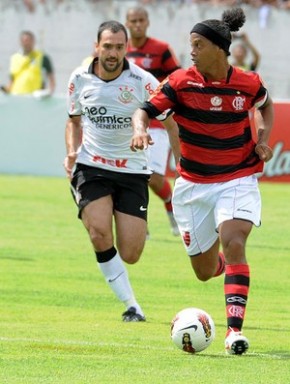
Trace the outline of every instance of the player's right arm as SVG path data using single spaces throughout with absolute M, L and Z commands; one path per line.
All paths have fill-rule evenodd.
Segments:
M 82 112 L 82 107 L 80 103 L 79 96 L 79 91 L 81 84 L 81 80 L 80 71 L 83 71 L 79 66 L 71 75 L 68 85 L 68 93 L 67 97 L 68 105 L 68 113 L 69 117 L 66 123 L 65 132 L 66 156 L 63 164 L 68 178 L 71 178 L 73 170 L 77 157 L 78 148 L 81 144 L 82 140 L 82 122 L 81 118 Z
M 64 167 L 68 178 L 72 177 L 73 168 L 75 164 L 77 157 L 77 151 L 81 143 L 82 137 L 82 133 L 81 116 L 72 116 L 67 119 L 65 134 L 65 141 L 67 154 L 64 160 Z

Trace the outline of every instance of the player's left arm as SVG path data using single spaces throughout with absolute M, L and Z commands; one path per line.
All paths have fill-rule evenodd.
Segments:
M 274 118 L 274 108 L 272 99 L 268 96 L 267 100 L 262 106 L 258 108 L 255 114 L 255 120 L 257 132 L 257 142 L 256 146 L 255 151 L 259 156 L 260 159 L 266 162 L 272 158 L 273 154 L 272 150 L 268 145 L 273 124 Z

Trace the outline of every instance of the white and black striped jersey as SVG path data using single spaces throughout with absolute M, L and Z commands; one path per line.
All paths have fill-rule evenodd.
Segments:
M 158 80 L 148 72 L 129 62 L 125 58 L 123 70 L 119 77 L 110 81 L 104 81 L 94 74 L 93 69 L 96 57 L 88 68 L 80 67 L 73 72 L 69 80 L 68 99 L 68 112 L 70 116 L 81 116 L 83 132 L 82 143 L 78 151 L 77 163 L 81 163 L 87 165 L 118 172 L 147 174 L 152 173 L 148 167 L 148 150 L 131 151 L 130 142 L 132 135 L 131 117 L 135 110 L 143 105 L 159 84 Z M 165 118 L 164 114 L 161 119 Z

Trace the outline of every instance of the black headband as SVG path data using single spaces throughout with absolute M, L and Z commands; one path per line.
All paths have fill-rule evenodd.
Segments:
M 190 33 L 196 33 L 201 35 L 205 37 L 213 43 L 221 48 L 228 54 L 229 54 L 229 48 L 231 43 L 232 42 L 225 38 L 213 29 L 205 24 L 203 23 L 197 23 L 192 29 Z

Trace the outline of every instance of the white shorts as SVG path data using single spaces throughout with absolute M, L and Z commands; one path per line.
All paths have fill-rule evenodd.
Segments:
M 173 196 L 172 200 L 174 216 L 178 225 L 186 251 L 191 256 L 197 255 L 206 251 L 214 244 L 218 237 L 218 227 L 222 222 L 233 219 L 240 219 L 250 221 L 256 226 L 260 226 L 261 214 L 261 199 L 256 176 L 253 175 L 232 180 L 228 182 L 207 184 L 200 184 L 191 182 L 180 177 L 176 180 L 173 192 Z
M 150 134 L 154 142 L 153 146 L 149 146 L 149 167 L 153 172 L 164 176 L 166 173 L 168 158 L 169 154 L 170 146 L 168 135 L 166 130 L 161 128 L 150 128 Z

